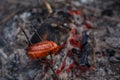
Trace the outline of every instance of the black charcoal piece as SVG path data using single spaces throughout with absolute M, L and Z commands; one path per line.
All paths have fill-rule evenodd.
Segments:
M 71 52 L 72 50 L 72 53 L 79 55 L 80 55 L 80 50 L 76 49 L 77 48 L 72 48 Z
M 101 16 L 108 16 L 112 17 L 113 15 L 113 11 L 110 9 L 106 9 L 101 12 Z
M 107 53 L 109 57 L 111 57 L 115 55 L 115 51 L 112 49 L 106 49 L 106 53 Z

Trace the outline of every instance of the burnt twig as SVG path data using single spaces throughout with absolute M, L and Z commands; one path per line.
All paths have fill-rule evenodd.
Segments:
M 32 43 L 24 30 L 22 26 L 20 26 L 20 27 L 24 34 L 29 44 L 33 44 Z M 25 25 L 26 24 L 22 25 L 25 26 Z
M 36 29 L 32 26 L 33 29 L 35 33 L 42 42 L 43 40 L 41 36 L 40 36 Z

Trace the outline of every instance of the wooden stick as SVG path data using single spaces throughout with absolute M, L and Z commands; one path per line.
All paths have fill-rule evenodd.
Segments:
M 46 1 L 45 0 L 45 5 L 47 8 L 49 13 L 52 13 L 53 11 L 50 4 Z

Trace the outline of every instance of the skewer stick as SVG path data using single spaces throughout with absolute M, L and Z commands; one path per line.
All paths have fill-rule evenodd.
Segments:
M 59 80 L 51 64 L 47 61 L 47 63 L 50 67 L 53 73 L 56 78 L 56 80 Z M 28 44 L 32 44 L 32 43 L 29 39 L 29 38 L 23 28 L 22 26 L 21 29 L 22 30 L 24 34 L 27 39 L 27 41 L 30 43 Z M 36 33 L 40 40 L 42 40 L 42 39 L 34 27 L 35 34 Z
M 56 78 L 56 80 L 59 80 L 51 64 L 47 61 L 47 63 L 50 67 L 53 73 Z M 39 34 L 33 26 L 31 27 L 33 27 L 35 32 L 40 40 L 43 41 L 43 40 L 40 36 Z M 52 54 L 50 54 L 51 59 L 53 59 L 52 56 Z

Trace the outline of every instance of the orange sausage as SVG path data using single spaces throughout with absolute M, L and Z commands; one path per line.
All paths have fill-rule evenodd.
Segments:
M 53 53 L 51 54 L 55 53 L 54 54 L 59 50 L 59 47 L 55 42 L 51 41 L 45 41 L 41 42 L 34 44 L 28 46 L 26 50 L 27 50 L 28 56 L 32 59 L 44 58 L 50 54 Z

